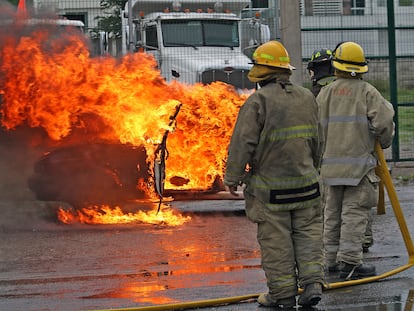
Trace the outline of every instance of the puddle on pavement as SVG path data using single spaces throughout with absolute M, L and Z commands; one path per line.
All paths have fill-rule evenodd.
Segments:
M 409 290 L 402 290 L 400 294 L 388 297 L 379 297 L 380 303 L 375 305 L 375 297 L 367 296 L 367 299 L 355 299 L 355 302 L 350 301 L 349 303 L 340 307 L 331 306 L 326 308 L 319 306 L 313 309 L 315 311 L 341 311 L 345 310 L 354 311 L 410 311 L 414 310 L 414 288 Z M 367 294 L 366 291 L 361 291 L 360 296 L 362 297 Z M 302 311 L 307 311 L 303 309 L 299 309 Z M 339 292 L 336 294 L 341 295 L 341 293 Z M 358 304 L 358 306 L 352 305 L 354 304 Z M 335 293 L 331 294 L 335 296 Z
M 65 297 L 70 303 L 77 302 L 80 309 L 89 310 L 107 306 L 116 307 L 153 306 L 210 300 L 260 293 L 266 290 L 266 281 L 260 265 L 260 253 L 256 237 L 256 226 L 232 209 L 227 213 L 209 211 L 213 204 L 204 202 L 206 212 L 201 207 L 193 208 L 200 213 L 193 213 L 191 221 L 175 228 L 150 225 L 83 227 L 56 226 L 47 230 L 3 232 L 2 261 L 3 267 L 1 287 L 4 291 L 0 298 L 11 304 L 26 304 L 34 294 L 40 294 L 45 303 L 53 304 L 57 297 Z M 329 311 L 337 310 L 400 311 L 413 310 L 413 291 L 392 287 L 385 282 L 370 283 L 369 288 L 362 291 L 356 287 L 349 287 L 343 291 L 327 291 L 319 306 L 312 310 Z M 371 260 L 379 261 L 379 266 L 402 259 L 393 253 L 373 251 Z M 260 310 L 256 301 L 213 308 L 222 310 Z M 403 283 L 404 277 L 392 280 L 390 284 Z M 60 310 L 68 310 L 72 307 L 63 308 L 59 299 Z M 412 275 L 406 275 L 410 280 Z

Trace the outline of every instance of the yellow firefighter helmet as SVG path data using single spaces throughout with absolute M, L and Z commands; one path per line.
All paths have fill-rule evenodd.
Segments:
M 333 53 L 332 63 L 335 69 L 346 72 L 357 73 L 364 73 L 368 72 L 368 64 L 365 58 L 364 52 L 361 46 L 354 42 L 343 42 L 337 46 Z
M 253 54 L 252 59 L 253 57 L 254 64 L 262 65 L 287 69 L 292 70 L 296 68 L 290 65 L 290 58 L 287 51 L 283 45 L 283 44 L 277 41 L 268 41 L 257 48 Z

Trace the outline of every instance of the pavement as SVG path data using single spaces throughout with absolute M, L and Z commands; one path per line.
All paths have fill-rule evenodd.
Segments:
M 82 310 L 171 310 L 182 309 L 229 310 L 249 310 L 268 309 L 259 306 L 255 300 L 258 294 L 266 291 L 265 278 L 260 266 L 260 252 L 257 244 L 255 226 L 246 219 L 243 209 L 243 200 L 230 200 L 227 193 L 219 193 L 215 196 L 171 202 L 171 208 L 192 219 L 178 227 L 138 223 L 123 225 L 64 225 L 56 222 L 54 215 L 58 206 L 65 206 L 64 202 L 47 202 L 32 200 L 0 200 L 0 310 L 14 311 L 51 310 L 63 311 Z M 408 254 L 412 249 L 411 232 L 414 232 L 414 190 L 409 171 L 396 168 L 393 172 L 394 183 L 401 215 L 397 218 L 389 198 L 385 195 L 385 215 L 375 215 L 373 225 L 375 243 L 365 255 L 365 260 L 377 267 L 378 280 L 364 280 L 359 284 L 351 283 L 345 284 L 330 274 L 327 279 L 331 287 L 325 290 L 321 302 L 314 310 L 413 310 L 414 294 L 414 268 L 401 268 L 414 261 Z

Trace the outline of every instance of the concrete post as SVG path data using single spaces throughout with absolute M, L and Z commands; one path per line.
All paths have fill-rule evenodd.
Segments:
M 291 59 L 291 64 L 297 68 L 293 73 L 291 77 L 291 81 L 296 84 L 303 85 L 302 64 L 302 56 L 301 33 L 300 4 L 300 0 L 280 0 L 280 25 L 281 41 L 284 45 L 288 51 L 289 55 Z

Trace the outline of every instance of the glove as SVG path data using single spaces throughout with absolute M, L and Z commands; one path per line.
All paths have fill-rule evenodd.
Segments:
M 232 186 L 227 186 L 229 192 L 234 196 L 240 196 L 238 195 L 240 194 L 236 193 L 238 186 L 236 185 L 230 185 Z

